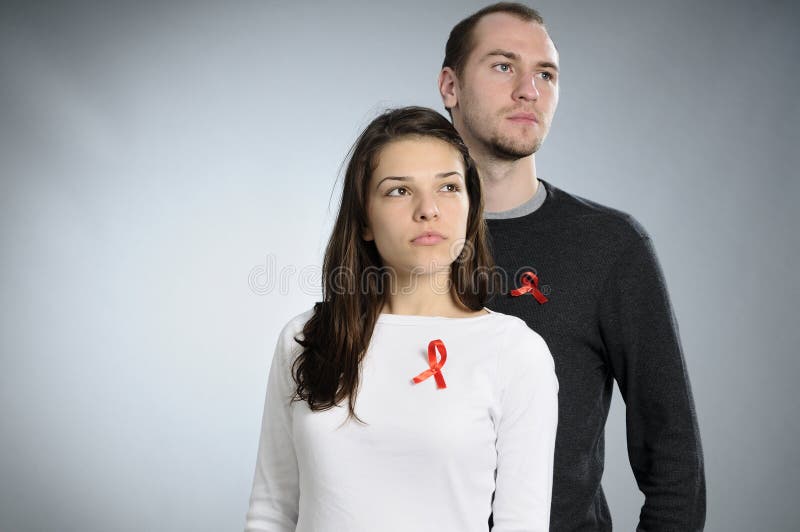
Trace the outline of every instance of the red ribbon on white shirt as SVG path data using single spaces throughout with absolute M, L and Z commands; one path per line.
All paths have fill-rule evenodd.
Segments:
M 529 293 L 541 304 L 547 303 L 548 299 L 538 288 L 539 282 L 538 276 L 531 271 L 524 272 L 521 277 L 522 287 L 513 290 L 509 293 L 515 297 L 520 296 L 526 293 Z
M 446 361 L 447 355 L 445 346 L 441 339 L 431 340 L 428 346 L 428 362 L 430 367 L 412 379 L 415 384 L 422 382 L 433 375 L 438 389 L 443 389 L 447 387 L 441 370 Z M 438 348 L 442 358 L 437 362 L 436 352 Z

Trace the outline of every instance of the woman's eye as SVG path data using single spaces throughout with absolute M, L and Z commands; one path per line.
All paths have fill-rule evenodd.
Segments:
M 461 189 L 460 188 L 457 184 L 452 183 L 448 183 L 448 184 L 443 185 L 441 190 L 448 192 L 457 192 Z
M 407 188 L 403 187 L 397 187 L 388 191 L 386 195 L 389 196 L 403 196 L 408 194 L 409 192 Z

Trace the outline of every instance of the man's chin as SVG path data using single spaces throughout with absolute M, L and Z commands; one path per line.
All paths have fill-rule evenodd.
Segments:
M 492 143 L 492 150 L 495 157 L 505 160 L 515 160 L 527 157 L 536 153 L 541 146 L 543 140 L 537 138 L 525 143 L 496 140 Z

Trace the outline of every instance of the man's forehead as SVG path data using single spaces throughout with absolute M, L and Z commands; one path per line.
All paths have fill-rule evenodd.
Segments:
M 492 13 L 483 17 L 475 26 L 472 37 L 472 46 L 471 59 L 480 59 L 490 51 L 499 49 L 523 55 L 535 54 L 538 59 L 548 60 L 554 63 L 558 63 L 558 53 L 544 26 L 535 21 L 527 21 L 513 15 L 505 13 Z

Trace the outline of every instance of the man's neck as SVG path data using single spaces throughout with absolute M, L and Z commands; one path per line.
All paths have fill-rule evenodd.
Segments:
M 535 195 L 539 184 L 536 175 L 535 160 L 534 155 L 512 161 L 500 160 L 478 155 L 475 159 L 482 185 L 484 200 L 484 207 L 486 212 L 499 212 L 506 211 L 523 204 Z

